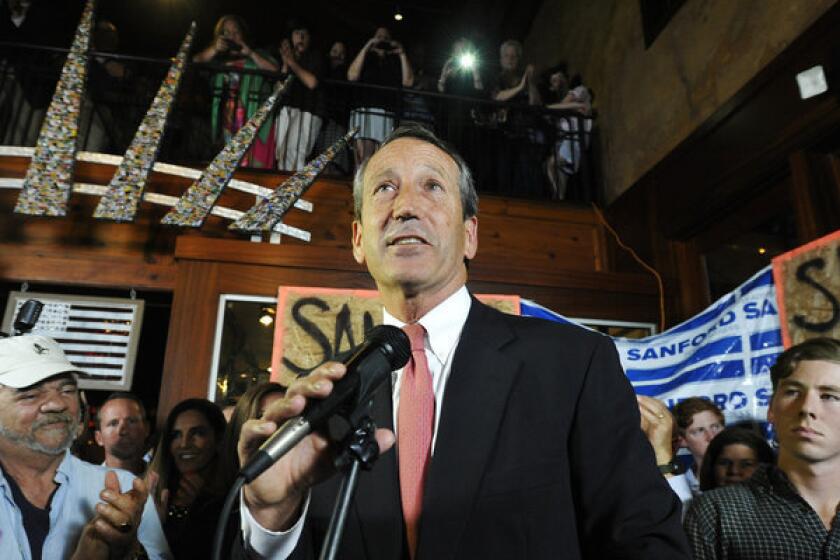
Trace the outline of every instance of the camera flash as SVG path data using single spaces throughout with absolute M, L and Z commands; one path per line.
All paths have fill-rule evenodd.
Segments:
M 459 65 L 465 69 L 469 69 L 473 67 L 475 63 L 475 56 L 471 53 L 468 52 L 463 54 L 459 58 Z

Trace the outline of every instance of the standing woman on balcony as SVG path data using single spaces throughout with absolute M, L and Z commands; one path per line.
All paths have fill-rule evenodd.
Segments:
M 213 91 L 211 122 L 214 143 L 222 137 L 225 145 L 258 109 L 262 102 L 270 93 L 270 85 L 264 77 L 247 70 L 280 71 L 277 62 L 268 54 L 254 50 L 250 47 L 247 26 L 243 19 L 235 15 L 224 15 L 215 24 L 213 40 L 210 45 L 193 57 L 193 61 L 199 63 L 213 62 L 230 67 L 232 71 L 215 73 L 212 77 Z M 260 129 L 252 146 L 243 159 L 242 166 L 273 168 L 275 163 L 274 119 L 267 119 Z
M 382 86 L 410 88 L 414 82 L 413 70 L 403 46 L 392 39 L 389 29 L 380 26 L 356 56 L 347 71 L 347 80 Z M 395 114 L 400 98 L 399 94 L 381 90 L 365 89 L 358 89 L 354 92 L 355 106 L 350 116 L 350 127 L 358 126 L 360 130 L 356 138 L 355 162 L 357 167 L 371 155 L 386 136 L 394 128 Z

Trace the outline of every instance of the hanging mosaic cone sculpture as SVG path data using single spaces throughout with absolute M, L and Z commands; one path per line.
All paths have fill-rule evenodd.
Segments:
M 264 231 L 271 231 L 284 215 L 314 182 L 317 177 L 323 172 L 326 166 L 338 153 L 358 132 L 359 128 L 353 128 L 344 136 L 311 161 L 301 170 L 296 173 L 275 189 L 270 196 L 261 200 L 251 208 L 240 218 L 228 227 L 230 229 L 253 233 Z
M 66 216 L 69 197 L 72 190 L 81 108 L 87 70 L 87 56 L 93 20 L 94 0 L 87 0 L 76 34 L 40 131 L 34 151 L 14 211 L 20 214 L 43 216 Z
M 187 62 L 196 27 L 193 21 L 167 74 L 112 179 L 107 194 L 101 198 L 94 214 L 96 218 L 127 222 L 135 219 L 139 203 L 158 153 L 171 109 L 174 104 L 177 93 Z
M 172 210 L 167 213 L 160 222 L 164 224 L 189 227 L 201 227 L 221 193 L 230 181 L 240 162 L 253 142 L 258 131 L 274 107 L 277 101 L 287 89 L 293 78 L 291 74 L 285 81 L 277 84 L 274 91 L 253 116 L 235 135 L 205 170 L 199 179 L 189 187 Z

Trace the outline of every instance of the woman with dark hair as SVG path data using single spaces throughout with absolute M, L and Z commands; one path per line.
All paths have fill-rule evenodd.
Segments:
M 233 483 L 241 467 L 237 451 L 237 447 L 242 427 L 246 421 L 250 419 L 261 418 L 264 411 L 271 403 L 285 395 L 285 389 L 281 384 L 271 382 L 257 384 L 249 388 L 238 400 L 226 429 L 221 455 L 224 477 L 228 485 Z
M 741 427 L 731 427 L 725 429 L 715 436 L 710 443 L 704 456 L 699 475 L 700 488 L 703 492 L 720 487 L 745 481 L 749 478 L 760 464 L 766 463 L 771 464 L 775 463 L 775 456 L 770 446 L 760 434 L 752 430 Z
M 193 57 L 194 62 L 223 64 L 230 68 L 230 72 L 219 72 L 212 75 L 213 91 L 211 121 L 213 140 L 223 139 L 226 144 L 259 108 L 262 102 L 270 93 L 270 84 L 260 75 L 246 70 L 259 70 L 278 72 L 280 68 L 276 61 L 266 53 L 251 48 L 247 25 L 241 17 L 234 15 L 223 15 L 216 23 L 212 42 L 204 49 Z M 254 142 L 242 161 L 243 166 L 273 168 L 275 160 L 275 140 L 273 119 L 268 119 L 259 130 Z
M 219 456 L 226 426 L 225 418 L 218 406 L 205 399 L 188 399 L 177 404 L 168 415 L 149 470 L 150 482 L 166 536 L 174 557 L 180 560 L 187 558 L 205 559 L 210 557 L 212 540 L 208 536 L 214 532 L 227 488 L 221 475 Z

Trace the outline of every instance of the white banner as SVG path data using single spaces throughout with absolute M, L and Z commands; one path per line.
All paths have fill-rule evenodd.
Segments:
M 751 418 L 764 423 L 771 393 L 769 369 L 783 349 L 772 271 L 768 265 L 731 293 L 721 298 L 701 314 L 660 334 L 640 339 L 613 338 L 625 371 L 637 393 L 662 399 L 670 407 L 683 399 L 693 396 L 707 397 L 725 413 L 728 423 Z M 572 323 L 566 318 L 525 299 L 521 300 L 521 314 Z

